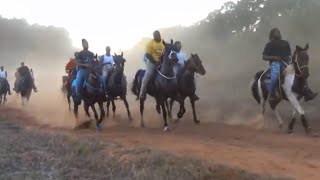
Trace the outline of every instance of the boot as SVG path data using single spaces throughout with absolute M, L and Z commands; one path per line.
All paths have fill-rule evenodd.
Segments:
M 198 101 L 200 99 L 195 93 L 194 95 L 190 96 L 190 100 L 193 101 Z
M 306 102 L 307 102 L 314 99 L 318 94 L 318 93 L 311 92 L 313 91 L 306 85 L 303 87 L 303 93 L 305 101 Z

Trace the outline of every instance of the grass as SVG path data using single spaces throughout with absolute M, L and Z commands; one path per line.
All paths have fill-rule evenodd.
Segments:
M 60 180 L 79 180 L 94 179 L 98 180 L 102 179 L 119 180 L 216 180 L 243 180 L 260 179 L 264 180 L 283 179 L 290 179 L 288 178 L 262 176 L 237 169 L 214 164 L 186 157 L 178 157 L 171 154 L 155 150 L 140 146 L 129 148 L 115 142 L 99 138 L 85 137 L 78 139 L 74 139 L 62 134 L 54 135 L 39 131 L 32 131 L 24 129 L 8 121 L 0 119 L 0 179 L 26 180 L 31 179 Z

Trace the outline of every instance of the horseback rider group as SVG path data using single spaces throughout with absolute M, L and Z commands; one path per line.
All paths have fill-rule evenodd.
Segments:
M 291 49 L 289 43 L 282 39 L 279 29 L 275 28 L 270 32 L 269 41 L 266 45 L 263 52 L 263 60 L 269 61 L 271 73 L 271 81 L 269 89 L 269 102 L 272 103 L 279 101 L 279 96 L 277 96 L 278 83 L 281 72 L 285 69 L 286 65 L 291 62 Z M 161 37 L 160 31 L 153 31 L 153 39 L 148 42 L 145 50 L 144 59 L 146 66 L 146 70 L 142 80 L 139 98 L 143 100 L 146 98 L 147 86 L 157 68 L 161 63 L 161 59 L 165 46 L 165 42 Z M 73 65 L 77 67 L 76 84 L 76 93 L 79 97 L 85 81 L 88 77 L 88 69 L 94 60 L 94 54 L 88 50 L 89 46 L 88 42 L 84 39 L 82 39 L 83 50 L 79 53 L 75 53 L 75 58 L 71 60 L 77 62 Z M 105 54 L 99 57 L 102 67 L 102 73 L 99 78 L 101 82 L 101 85 L 104 90 L 106 97 L 108 97 L 107 87 L 108 78 L 113 71 L 114 66 L 114 62 L 110 46 L 107 46 Z M 178 75 L 183 68 L 186 61 L 187 61 L 187 57 L 186 53 L 182 51 L 182 44 L 179 40 L 174 43 L 175 48 L 173 51 L 177 56 L 177 62 L 174 68 L 175 75 Z M 307 79 L 305 78 L 300 82 L 302 85 L 300 90 L 303 94 L 306 102 L 313 99 L 317 96 L 317 93 L 313 93 L 309 88 L 307 84 Z M 190 98 L 194 101 L 200 100 L 198 96 L 195 94 Z

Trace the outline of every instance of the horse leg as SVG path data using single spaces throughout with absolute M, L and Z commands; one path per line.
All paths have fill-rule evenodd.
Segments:
M 197 124 L 201 123 L 200 122 L 197 118 L 195 107 L 195 102 L 190 99 L 190 101 L 192 108 L 193 112 L 194 122 Z
M 100 115 L 101 115 L 99 120 L 99 124 L 101 124 L 102 121 L 105 117 L 105 111 L 103 106 L 103 102 L 101 101 L 102 102 L 98 102 L 100 110 Z
M 172 118 L 171 110 L 169 105 L 168 100 L 165 100 L 165 104 L 168 114 L 169 120 L 173 119 Z
M 281 116 L 280 116 L 279 112 L 276 108 L 273 110 L 275 114 L 278 121 L 278 125 L 279 129 L 282 129 L 283 125 L 283 121 Z
M 121 98 L 123 101 L 127 110 L 127 114 L 128 114 L 129 121 L 132 121 L 131 113 L 130 112 L 129 105 L 127 99 L 125 95 L 124 94 Z
M 141 127 L 144 128 L 145 127 L 144 122 L 144 115 L 143 117 L 144 113 L 144 100 L 140 100 L 140 110 L 141 120 L 140 118 L 141 122 Z
M 68 92 L 67 94 L 67 98 L 69 111 L 71 111 L 71 104 L 70 106 L 71 103 L 71 99 L 70 101 L 71 95 L 70 96 Z
M 115 118 L 115 114 L 116 108 L 114 100 L 112 100 L 112 106 L 113 114 L 113 118 Z
M 107 116 L 106 114 L 107 118 L 109 118 L 109 113 L 110 101 L 107 101 Z
M 78 117 L 78 107 L 79 105 L 75 103 L 74 104 L 74 114 L 77 119 Z
M 95 120 L 98 120 L 99 117 L 94 104 L 90 105 L 90 106 L 94 113 Z
M 162 113 L 161 112 L 161 108 L 159 102 L 159 98 L 156 97 L 155 100 L 156 98 L 156 109 L 158 114 Z
M 91 106 L 90 106 L 94 113 L 94 115 L 96 122 L 96 130 L 99 131 L 102 129 L 100 123 L 99 124 L 98 114 L 94 105 L 93 103 Z
M 84 109 L 87 116 L 87 117 L 91 117 L 90 113 L 89 112 L 89 105 L 85 103 L 84 104 Z
M 179 119 L 183 117 L 184 113 L 186 112 L 184 102 L 185 98 L 181 98 L 181 100 L 179 100 L 180 108 L 179 112 L 178 112 L 177 116 Z
M 306 133 L 306 134 L 310 134 L 311 133 L 311 129 L 307 120 L 305 116 L 306 115 L 301 115 L 301 120 Z
M 167 120 L 167 114 L 164 100 L 161 100 L 160 106 L 161 104 L 162 111 L 164 122 L 164 131 L 169 131 Z
M 293 113 L 292 114 L 290 124 L 289 122 L 288 132 L 290 135 L 293 131 L 296 120 L 295 116 L 296 112 L 295 108 L 294 110 L 293 108 Z

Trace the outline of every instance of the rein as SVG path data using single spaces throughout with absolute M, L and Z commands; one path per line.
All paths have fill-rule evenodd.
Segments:
M 302 74 L 302 69 L 307 68 L 308 68 L 308 65 L 306 65 L 300 66 L 298 60 L 297 52 L 295 50 L 294 54 L 293 59 L 294 57 L 294 61 L 296 65 L 297 69 L 299 72 L 299 74 L 297 73 L 294 74 L 298 77 L 302 77 L 301 72 Z
M 157 68 L 157 72 L 164 78 L 168 80 L 171 80 L 176 79 L 176 75 L 175 75 L 171 77 L 169 77 L 161 73 L 162 72 L 158 69 L 160 68 Z

